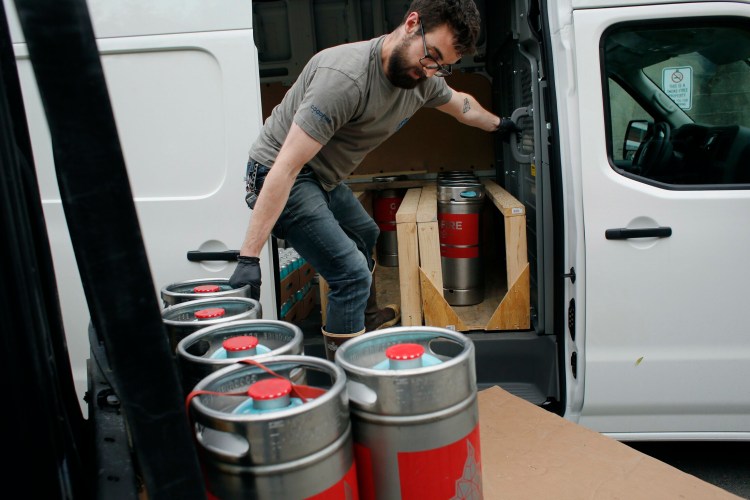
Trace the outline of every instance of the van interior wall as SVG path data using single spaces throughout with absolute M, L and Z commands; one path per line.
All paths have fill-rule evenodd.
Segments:
M 485 171 L 495 169 L 493 136 L 481 130 L 461 124 L 452 117 L 435 109 L 423 108 L 416 113 L 404 127 L 368 155 L 353 174 L 353 177 L 405 174 L 434 174 L 444 171 L 456 170 Z M 449 85 L 456 90 L 471 93 L 485 109 L 492 109 L 492 83 L 486 74 L 457 72 L 446 78 Z M 261 83 L 263 121 L 269 116 L 274 106 L 280 102 L 289 87 L 280 82 Z

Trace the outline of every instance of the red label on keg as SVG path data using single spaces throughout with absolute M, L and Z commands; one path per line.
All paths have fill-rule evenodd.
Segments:
M 360 495 L 362 500 L 375 500 L 375 489 L 373 476 L 372 459 L 370 449 L 363 445 L 355 442 L 354 447 L 355 458 Z
M 401 198 L 376 198 L 373 203 L 374 219 L 382 231 L 396 231 L 396 214 L 403 199 Z
M 482 476 L 480 454 L 479 426 L 477 425 L 466 437 L 448 445 L 436 449 L 414 452 L 398 452 L 399 474 L 402 500 L 447 499 L 482 499 Z
M 442 257 L 449 258 L 464 258 L 468 259 L 475 258 L 479 258 L 479 246 L 461 247 L 457 247 L 441 245 L 440 249 L 440 253 Z
M 397 454 L 401 495 L 401 500 L 421 500 L 444 499 L 472 500 L 482 498 L 482 480 L 479 426 L 477 425 L 466 437 L 440 448 L 415 452 L 401 452 Z M 361 500 L 376 500 L 377 494 L 373 471 L 372 457 L 370 449 L 359 443 L 355 443 L 354 447 L 360 496 Z
M 356 461 L 354 461 L 345 476 L 336 484 L 324 491 L 308 498 L 307 500 L 358 500 L 359 498 L 357 479 Z
M 453 245 L 466 246 L 479 244 L 479 214 L 462 214 L 438 213 L 439 231 L 439 239 L 441 244 L 446 245 Z

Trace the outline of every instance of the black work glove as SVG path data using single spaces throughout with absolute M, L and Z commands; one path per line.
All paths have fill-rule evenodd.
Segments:
M 259 264 L 259 257 L 237 256 L 238 263 L 232 275 L 229 280 L 229 285 L 233 288 L 240 288 L 246 285 L 250 285 L 250 298 L 258 301 L 260 297 L 261 277 L 261 272 Z
M 509 143 L 511 134 L 516 134 L 518 138 L 518 135 L 522 130 L 516 124 L 516 123 L 509 118 L 502 117 L 496 132 L 503 142 Z

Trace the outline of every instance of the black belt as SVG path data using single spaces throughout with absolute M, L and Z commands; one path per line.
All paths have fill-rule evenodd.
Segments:
M 265 175 L 269 172 L 271 168 L 254 160 L 250 159 L 247 164 L 246 181 L 250 181 L 251 174 L 255 174 L 256 178 L 260 175 Z M 312 173 L 313 171 L 311 167 L 305 164 L 299 173 L 302 174 Z
M 246 185 L 246 193 L 245 200 L 248 206 L 253 210 L 260 191 L 257 188 L 259 181 L 262 183 L 271 168 L 256 161 L 249 158 L 247 165 L 246 175 L 245 179 Z M 306 165 L 301 169 L 300 174 L 306 174 L 314 172 L 311 167 Z

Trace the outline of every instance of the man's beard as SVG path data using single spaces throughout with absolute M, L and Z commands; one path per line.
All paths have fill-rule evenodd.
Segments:
M 419 79 L 414 79 L 409 73 L 414 68 L 407 63 L 404 57 L 406 43 L 404 42 L 393 51 L 389 60 L 387 75 L 389 80 L 394 86 L 405 89 L 412 89 L 426 79 L 426 74 L 425 76 L 420 67 L 415 70 L 422 75 Z

